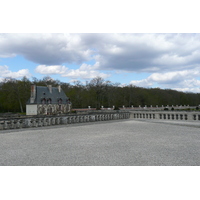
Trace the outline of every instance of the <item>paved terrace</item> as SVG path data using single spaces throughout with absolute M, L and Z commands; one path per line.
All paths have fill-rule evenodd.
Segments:
M 1 130 L 0 135 L 0 165 L 13 166 L 54 166 L 52 165 L 61 166 L 61 165 L 68 166 L 160 166 L 164 165 L 171 166 L 189 166 L 200 165 L 200 123 L 197 121 L 175 121 L 139 119 L 138 120 L 124 119 L 123 120 L 91 122 L 85 123 L 61 125 L 24 129 Z

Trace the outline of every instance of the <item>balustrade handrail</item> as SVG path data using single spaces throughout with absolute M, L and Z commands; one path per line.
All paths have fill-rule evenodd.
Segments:
M 152 111 L 130 111 L 130 118 L 133 119 L 154 119 L 171 120 L 185 120 L 192 121 L 199 120 L 200 122 L 200 113 L 197 111 L 190 112 L 186 111 Z
M 116 113 L 113 112 L 109 113 L 104 113 L 92 114 L 72 115 L 51 116 L 38 116 L 22 118 L 2 119 L 0 119 L 0 130 L 14 129 L 25 128 L 36 127 L 47 126 L 64 124 L 79 123 L 90 122 L 101 121 L 110 120 L 127 119 L 130 117 L 130 113 L 128 112 Z

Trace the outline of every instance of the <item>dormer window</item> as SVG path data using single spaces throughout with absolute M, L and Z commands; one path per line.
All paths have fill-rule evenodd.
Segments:
M 58 104 L 62 104 L 62 99 L 60 98 L 58 98 Z
M 42 98 L 41 101 L 42 104 L 46 104 L 46 99 L 44 98 Z
M 66 101 L 68 103 L 66 104 L 71 104 L 70 99 L 69 97 Z
M 51 104 L 52 103 L 52 99 L 50 98 L 48 98 L 47 101 L 48 104 Z

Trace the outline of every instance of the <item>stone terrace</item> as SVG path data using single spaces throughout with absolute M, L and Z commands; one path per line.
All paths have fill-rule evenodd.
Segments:
M 198 121 L 180 121 L 139 119 L 125 119 L 119 120 L 92 122 L 59 125 L 25 129 L 2 130 L 0 133 L 0 165 L 13 166 L 60 166 L 62 165 L 67 166 L 163 166 L 200 166 L 200 126 Z

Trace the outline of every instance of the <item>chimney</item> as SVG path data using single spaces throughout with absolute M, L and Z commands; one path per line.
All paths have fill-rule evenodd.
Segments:
M 58 90 L 60 94 L 61 91 L 61 87 L 62 86 L 58 85 Z
M 52 85 L 48 85 L 49 91 L 51 94 L 52 92 Z
M 36 96 L 36 85 L 31 85 L 31 94 L 30 103 L 34 103 Z

